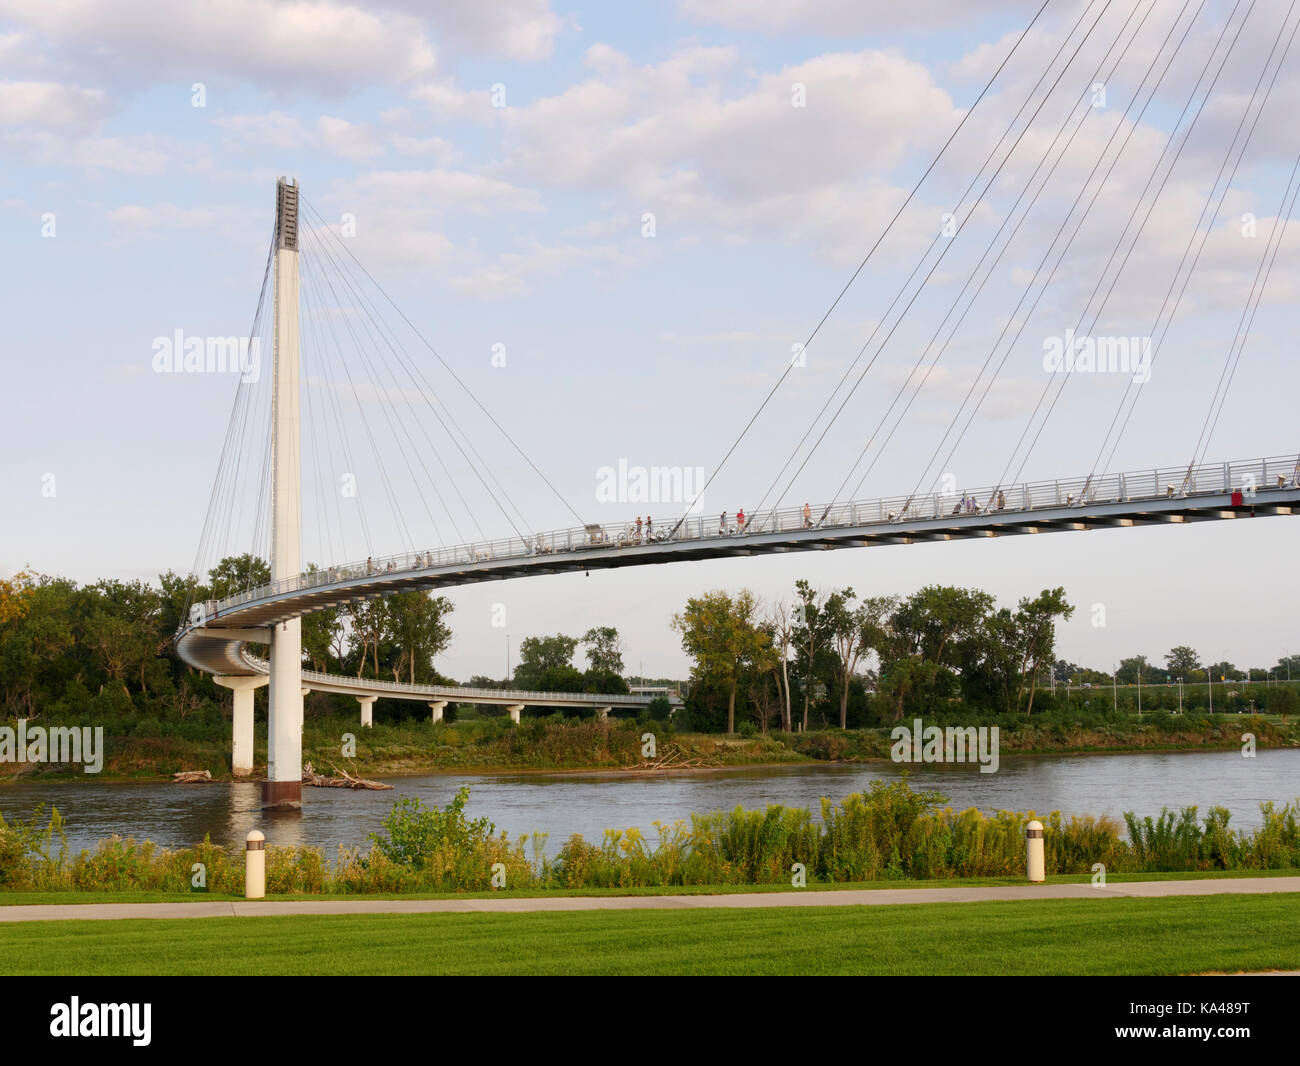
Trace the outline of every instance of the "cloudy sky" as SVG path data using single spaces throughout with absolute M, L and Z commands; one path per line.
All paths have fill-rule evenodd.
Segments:
M 682 503 L 603 499 L 601 468 L 678 468 L 710 478 L 704 512 L 1069 476 L 1296 453 L 1295 272 L 1300 243 L 1288 219 L 1300 134 L 1300 65 L 1290 47 L 1300 14 L 1282 0 L 1115 0 L 850 2 L 846 0 L 700 0 L 578 8 L 537 0 L 492 3 L 77 0 L 0 0 L 0 276 L 6 311 L 0 570 L 134 578 L 193 567 L 238 385 L 230 373 L 158 373 L 158 339 L 251 335 L 280 175 L 296 177 L 310 209 L 304 221 L 304 445 L 304 557 L 323 563 L 493 536 L 650 514 L 674 521 Z M 797 577 L 874 594 L 941 582 L 985 586 L 1006 603 L 1059 583 L 1081 610 L 1060 632 L 1063 656 L 1100 667 L 1188 642 L 1210 658 L 1262 665 L 1297 649 L 1295 527 L 1278 520 L 763 558 L 533 580 L 454 591 L 456 643 L 441 668 L 455 676 L 504 673 L 508 645 L 528 635 L 618 625 L 630 672 L 682 675 L 686 663 L 667 623 L 690 594 L 719 585 L 785 597 Z M 226 456 L 239 481 L 207 554 L 254 547 L 266 378 Z M 1148 381 L 1123 372 L 1051 374 L 1044 353 L 1067 334 L 1152 340 Z M 382 319 L 403 357 L 388 365 L 360 354 Z M 724 466 L 720 462 L 783 373 L 782 385 Z M 1207 445 L 1203 431 L 1226 369 L 1231 381 Z M 372 285 L 372 322 L 346 280 Z M 556 491 L 511 448 L 504 428 Z M 867 265 L 818 327 L 869 251 Z

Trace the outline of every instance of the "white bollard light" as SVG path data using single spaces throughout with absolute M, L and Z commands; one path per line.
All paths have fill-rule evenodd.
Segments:
M 246 862 L 245 895 L 246 899 L 262 899 L 265 895 L 265 838 L 263 833 L 257 830 L 251 830 L 246 839 Z
M 1044 883 L 1045 877 L 1044 829 L 1041 822 L 1034 820 L 1028 823 L 1026 830 L 1026 863 L 1028 880 L 1032 883 Z

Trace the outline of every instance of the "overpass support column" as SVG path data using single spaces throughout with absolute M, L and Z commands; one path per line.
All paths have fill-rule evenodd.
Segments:
M 525 705 L 523 704 L 513 704 L 506 707 L 512 722 L 519 723 L 521 719 L 521 713 Z
M 448 701 L 443 700 L 441 701 L 433 701 L 428 704 L 432 713 L 432 722 L 436 723 L 443 720 L 443 713 L 447 705 Z
M 608 719 L 611 708 L 609 706 L 598 708 L 596 712 L 596 719 L 599 721 L 604 721 Z
M 238 777 L 252 772 L 254 745 L 254 694 L 256 689 L 268 683 L 268 678 L 261 676 L 242 676 L 220 675 L 213 678 L 218 685 L 232 690 L 233 700 L 232 744 L 232 772 Z
M 373 695 L 357 697 L 360 707 L 360 722 L 362 727 L 367 728 L 373 727 L 373 707 L 378 697 Z

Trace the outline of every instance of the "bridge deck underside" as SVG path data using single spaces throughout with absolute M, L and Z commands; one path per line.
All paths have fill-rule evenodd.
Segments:
M 677 540 L 625 547 L 599 546 L 559 553 L 385 572 L 274 594 L 221 610 L 203 626 L 189 629 L 177 636 L 178 654 L 194 667 L 218 674 L 246 675 L 265 672 L 244 648 L 244 639 L 221 631 L 257 629 L 319 610 L 413 589 L 435 589 L 528 576 L 775 553 L 952 541 L 963 539 L 1224 520 L 1295 513 L 1300 504 L 1300 488 L 1260 489 L 1247 504 L 1233 507 L 1231 492 L 1195 496 L 1101 502 L 1023 511 L 976 513 L 827 528 Z

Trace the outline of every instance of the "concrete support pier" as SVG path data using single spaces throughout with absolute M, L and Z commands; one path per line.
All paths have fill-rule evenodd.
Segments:
M 611 709 L 609 706 L 598 708 L 596 712 L 596 719 L 599 721 L 604 721 L 608 719 Z
M 378 697 L 374 695 L 357 697 L 360 707 L 360 723 L 363 728 L 373 728 L 373 707 Z
M 218 685 L 230 689 L 233 695 L 233 712 L 231 757 L 232 771 L 236 776 L 249 775 L 253 771 L 254 751 L 254 694 L 256 689 L 267 684 L 268 678 L 261 676 L 244 676 L 216 675 L 213 679 Z
M 521 719 L 521 713 L 525 705 L 523 704 L 513 704 L 506 707 L 512 722 L 519 723 Z
M 428 704 L 431 710 L 432 718 L 432 722 L 436 723 L 443 720 L 443 714 L 448 702 L 445 699 L 440 701 L 433 701 Z

